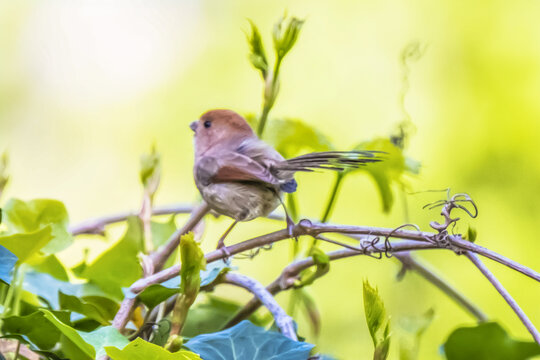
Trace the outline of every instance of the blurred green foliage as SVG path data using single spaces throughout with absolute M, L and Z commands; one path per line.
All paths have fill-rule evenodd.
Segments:
M 480 243 L 538 270 L 540 245 L 535 240 L 539 203 L 540 166 L 537 137 L 540 132 L 540 82 L 538 41 L 540 37 L 537 18 L 540 3 L 528 1 L 483 1 L 472 3 L 413 1 L 368 2 L 346 1 L 338 4 L 322 1 L 277 2 L 219 1 L 145 4 L 72 5 L 65 1 L 50 3 L 0 1 L 0 151 L 10 150 L 10 182 L 3 195 L 25 199 L 53 198 L 63 200 L 73 221 L 140 207 L 137 157 L 155 141 L 159 146 L 165 171 L 155 203 L 187 202 L 198 198 L 191 175 L 191 133 L 187 126 L 205 110 L 220 106 L 251 114 L 260 107 L 260 83 L 247 66 L 250 60 L 266 79 L 275 55 L 263 51 L 264 57 L 246 59 L 247 46 L 240 40 L 250 17 L 259 27 L 258 40 L 249 34 L 251 49 L 273 40 L 268 30 L 285 9 L 307 20 L 296 45 L 280 73 L 279 96 L 263 136 L 286 154 L 334 147 L 343 151 L 373 138 L 399 146 L 400 132 L 392 131 L 409 117 L 415 129 L 405 142 L 404 162 L 396 162 L 395 170 L 351 173 L 337 186 L 341 195 L 331 211 L 326 212 L 335 179 L 325 174 L 300 176 L 296 202 L 299 215 L 345 223 L 394 227 L 407 219 L 425 228 L 438 212 L 420 210 L 424 204 L 443 198 L 445 194 L 425 191 L 448 188 L 470 193 L 482 209 L 473 229 L 463 220 L 456 229 Z M 321 314 L 320 336 L 306 335 L 323 352 L 347 359 L 369 354 L 371 342 L 358 305 L 363 297 L 359 273 L 378 285 L 388 313 L 395 319 L 418 315 L 433 307 L 437 314 L 422 340 L 418 359 L 439 358 L 438 346 L 446 341 L 450 330 L 474 321 L 423 280 L 413 274 L 396 284 L 397 263 L 367 259 L 341 260 L 309 289 Z M 20 276 L 11 283 L 26 286 L 18 295 L 27 301 L 20 313 L 58 299 L 58 294 L 45 293 L 36 284 L 43 284 L 50 289 L 67 288 L 65 268 L 54 259 L 60 259 L 67 269 L 84 264 L 76 275 L 81 276 L 108 251 L 125 243 L 122 226 L 108 228 L 106 240 L 86 235 L 52 258 L 47 255 L 70 242 L 69 238 L 55 235 L 65 231 L 68 218 L 29 222 L 29 229 L 12 230 L 4 211 L 0 237 L 9 251 L 20 255 Z M 421 255 L 437 265 L 437 269 L 519 339 L 529 335 L 483 278 L 462 258 L 434 252 Z M 540 323 L 539 288 L 515 273 L 494 267 L 494 271 L 535 323 Z M 252 262 L 239 262 L 239 270 L 269 282 L 290 259 L 288 245 L 282 244 Z M 262 221 L 234 229 L 230 241 L 242 240 L 276 228 L 276 224 Z M 208 223 L 205 237 L 218 238 L 227 224 L 220 219 Z M 300 127 L 301 141 L 284 133 L 294 125 Z M 70 291 L 97 291 L 92 280 Z M 142 250 L 142 239 L 128 246 L 130 255 Z M 298 317 L 298 328 L 308 334 L 309 320 Z M 227 293 L 236 300 L 247 300 L 245 293 Z M 422 161 L 421 173 L 416 169 L 410 158 Z M 166 239 L 170 227 L 152 238 Z M 125 268 L 108 270 L 134 273 L 131 264 Z M 114 292 L 118 298 L 122 295 L 115 279 Z M 397 350 L 391 348 L 389 358 L 398 358 Z M 9 177 L 0 169 L 0 184 Z M 280 143 L 278 134 L 293 140 Z M 0 284 L 3 299 L 8 288 Z M 25 216 L 36 219 L 34 209 Z M 286 34 L 286 21 L 279 34 Z M 29 290 L 50 298 L 39 298 Z

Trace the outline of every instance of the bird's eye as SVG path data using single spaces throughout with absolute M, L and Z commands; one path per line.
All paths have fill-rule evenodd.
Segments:
M 204 122 L 204 126 L 205 128 L 209 128 L 211 125 L 211 121 L 208 120 Z

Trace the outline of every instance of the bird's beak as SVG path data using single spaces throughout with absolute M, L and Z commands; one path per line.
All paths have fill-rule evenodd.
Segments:
M 194 121 L 190 123 L 190 126 L 191 130 L 195 132 L 196 131 L 198 122 L 196 121 Z

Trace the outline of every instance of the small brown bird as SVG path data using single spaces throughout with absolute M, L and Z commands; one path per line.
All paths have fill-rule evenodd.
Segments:
M 190 128 L 195 132 L 194 138 L 195 152 L 194 175 L 196 185 L 203 198 L 213 210 L 220 214 L 231 217 L 235 220 L 218 242 L 218 248 L 223 247 L 225 237 L 239 221 L 247 221 L 270 214 L 282 202 L 281 198 L 282 192 L 291 193 L 296 192 L 297 184 L 294 178 L 295 172 L 311 172 L 318 169 L 325 169 L 338 171 L 372 162 L 380 161 L 375 152 L 365 151 L 332 151 L 311 153 L 286 160 L 273 148 L 258 138 L 243 117 L 231 110 L 218 109 L 205 112 L 199 120 L 190 124 Z M 292 238 L 293 223 L 285 210 L 289 232 Z

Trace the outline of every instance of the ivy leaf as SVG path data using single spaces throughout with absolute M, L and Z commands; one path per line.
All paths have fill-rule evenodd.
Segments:
M 251 30 L 251 34 L 248 34 L 247 37 L 248 43 L 250 47 L 249 59 L 251 63 L 256 69 L 260 70 L 262 75 L 263 79 L 266 79 L 268 72 L 268 63 L 265 52 L 264 47 L 260 33 L 256 25 L 250 20 L 248 20 L 250 24 Z
M 44 309 L 40 309 L 46 319 L 60 331 L 65 337 L 71 341 L 84 356 L 90 359 L 94 359 L 96 354 L 94 347 L 85 341 L 78 331 L 68 325 L 59 320 L 54 314 L 49 311 Z
M 217 332 L 224 328 L 225 324 L 241 309 L 243 305 L 230 300 L 209 295 L 204 301 L 198 301 L 197 304 L 190 309 L 185 325 L 181 335 L 188 337 L 193 337 L 200 334 Z M 248 319 L 253 323 L 259 326 L 264 326 L 267 322 L 254 314 Z
M 299 154 L 302 150 L 319 151 L 325 151 L 332 150 L 333 146 L 327 137 L 312 126 L 298 119 L 285 118 L 287 119 L 272 119 L 272 121 L 268 122 L 265 134 L 265 140 L 269 143 L 286 158 L 290 158 Z
M 294 17 L 289 18 L 284 16 L 274 25 L 273 36 L 274 46 L 276 53 L 277 60 L 279 63 L 292 48 L 295 44 L 297 40 L 302 26 L 305 21 Z
M 67 274 L 66 270 L 62 264 L 55 255 L 49 255 L 49 256 L 37 258 L 35 261 L 29 261 L 29 264 L 35 271 L 52 275 L 56 279 L 68 282 L 69 278 Z
M 33 232 L 23 233 L 19 233 L 3 236 L 0 237 L 0 244 L 15 254 L 18 258 L 18 264 L 23 263 L 32 258 L 38 257 L 40 249 L 41 249 L 53 239 L 51 225 L 47 225 L 46 227 Z
M 299 360 L 304 360 L 308 358 L 311 350 L 314 346 L 309 343 L 294 341 L 277 332 L 269 331 L 254 325 L 248 321 L 244 320 L 233 327 L 217 333 L 199 335 L 186 342 L 185 347 L 198 354 L 204 359 L 215 359 L 220 358 L 233 360 L 248 359 L 257 360 L 276 359 Z
M 519 341 L 511 338 L 499 324 L 494 322 L 488 322 L 472 327 L 462 327 L 455 330 L 451 333 L 443 347 L 446 356 L 448 360 L 466 360 L 470 359 L 481 360 L 504 360 L 508 359 L 517 360 L 524 360 L 536 355 L 540 355 L 540 346 L 533 342 Z
M 374 344 L 374 360 L 383 360 L 387 358 L 390 344 L 390 323 L 383 302 L 378 293 L 377 289 L 372 287 L 367 280 L 364 280 L 363 287 L 364 309 L 368 328 Z
M 52 324 L 49 320 L 45 318 L 44 314 L 39 311 L 33 313 L 25 316 L 12 316 L 4 318 L 2 322 L 2 333 L 9 335 L 19 335 L 24 336 L 34 344 L 41 350 L 47 350 L 53 348 L 60 338 L 60 332 L 56 326 Z M 56 316 L 61 317 L 66 323 L 69 319 L 69 313 L 65 312 L 65 313 L 56 312 Z
M 157 248 L 160 246 L 164 245 L 176 230 L 175 215 L 172 215 L 166 222 L 162 223 L 163 222 L 152 221 L 151 224 L 152 239 L 154 244 L 154 247 Z
M 68 247 L 74 241 L 68 230 L 69 219 L 67 211 L 63 203 L 57 200 L 45 199 L 37 199 L 26 202 L 16 199 L 10 199 L 4 208 L 4 221 L 8 228 L 11 234 L 20 233 L 34 233 L 47 227 L 50 227 L 52 239 L 42 250 L 44 253 L 49 254 L 60 251 Z
M 107 327 L 102 327 L 92 332 L 87 333 L 83 332 L 78 332 L 86 343 L 92 345 L 96 352 L 95 358 L 98 359 L 101 357 L 106 355 L 105 347 L 109 347 L 112 346 L 116 348 L 123 348 L 129 344 L 129 340 L 125 336 L 121 335 L 117 329 L 111 326 L 105 326 Z
M 31 270 L 25 272 L 23 283 L 23 289 L 42 298 L 54 309 L 59 309 L 59 297 L 58 295 L 60 290 L 65 294 L 73 295 L 78 297 L 95 296 L 107 297 L 108 295 L 96 285 L 92 283 L 76 284 L 59 280 L 48 274 Z
M 420 316 L 407 318 L 402 319 L 402 327 L 413 336 L 408 339 L 403 337 L 400 342 L 399 355 L 400 360 L 414 360 L 418 358 L 420 342 L 422 336 L 433 320 L 435 313 L 433 309 L 429 309 L 426 313 Z
M 128 227 L 125 234 L 120 241 L 104 253 L 93 263 L 88 265 L 81 276 L 99 285 L 105 291 L 118 298 L 123 298 L 123 294 L 121 288 L 130 286 L 133 282 L 140 278 L 142 271 L 137 256 L 139 252 L 143 250 L 143 242 L 142 227 L 140 221 L 137 217 L 132 216 L 127 219 Z
M 10 284 L 11 280 L 11 272 L 15 265 L 18 259 L 16 255 L 4 247 L 0 245 L 0 280 L 6 283 L 6 284 Z
M 148 342 L 140 338 L 138 338 L 127 345 L 121 350 L 116 347 L 112 346 L 105 347 L 106 354 L 113 360 L 145 360 L 149 359 L 156 360 L 202 360 L 197 354 L 189 351 L 183 350 L 173 353 L 172 353 L 157 345 Z
M 180 292 L 180 286 L 181 282 L 180 275 L 176 277 L 168 280 L 160 284 L 152 284 L 141 292 L 138 297 L 147 307 L 152 308 L 156 306 L 170 297 Z M 231 269 L 226 262 L 222 260 L 218 260 L 207 265 L 206 269 L 200 271 L 200 286 L 205 286 L 210 284 L 221 274 Z
M 70 295 L 59 292 L 58 296 L 60 309 L 68 310 L 85 316 L 98 322 L 102 325 L 108 325 L 109 321 L 113 319 L 119 307 L 117 303 L 110 299 L 104 297 L 96 296 L 79 297 L 72 295 Z

